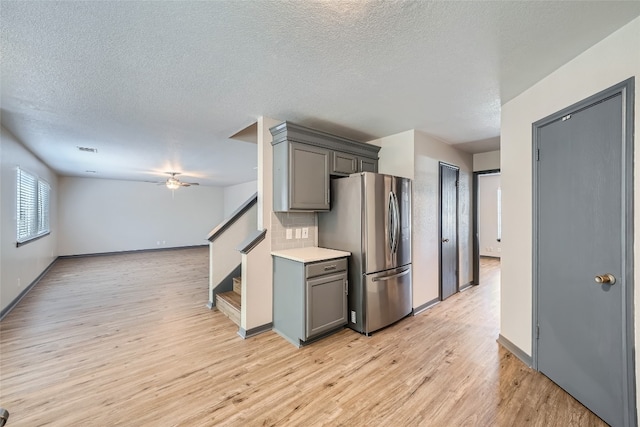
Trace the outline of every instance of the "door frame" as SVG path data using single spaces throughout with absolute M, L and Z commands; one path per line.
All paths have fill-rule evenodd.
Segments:
M 501 169 L 490 169 L 492 170 L 473 171 L 472 205 L 473 215 L 472 221 L 473 233 L 473 270 L 472 285 L 480 285 L 480 262 L 479 239 L 479 202 L 478 198 L 479 186 L 479 176 L 493 174 L 501 173 Z
M 622 325 L 623 364 L 624 412 L 625 426 L 636 426 L 636 401 L 634 348 L 635 344 L 634 331 L 634 269 L 633 250 L 634 240 L 633 207 L 634 199 L 633 174 L 634 86 L 634 77 L 626 80 L 546 117 L 532 124 L 532 169 L 533 173 L 532 246 L 533 263 L 532 268 L 532 367 L 538 371 L 538 341 L 537 336 L 538 314 L 538 239 L 539 219 L 537 214 L 539 206 L 538 165 L 537 161 L 539 129 L 570 114 L 577 112 L 617 95 L 622 96 L 623 120 L 622 161 L 619 169 L 622 176 L 622 231 L 622 270 L 624 277 L 625 290 L 622 294 L 622 316 L 620 320 Z
M 439 257 L 438 262 L 439 278 L 438 297 L 438 301 L 442 301 L 443 294 L 442 289 L 442 281 L 443 277 L 442 272 L 442 224 L 443 220 L 442 215 L 442 168 L 445 167 L 451 168 L 456 170 L 456 209 L 455 213 L 456 257 L 456 293 L 460 292 L 459 249 L 459 189 L 460 167 L 452 164 L 440 161 L 438 164 L 439 183 L 438 216 L 438 251 Z

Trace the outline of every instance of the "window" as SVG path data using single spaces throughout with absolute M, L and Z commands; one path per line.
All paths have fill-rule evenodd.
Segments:
M 45 235 L 50 232 L 50 217 L 49 213 L 50 209 L 50 187 L 48 183 L 39 179 L 23 170 L 18 169 L 17 174 L 17 238 L 18 246 L 26 242 Z

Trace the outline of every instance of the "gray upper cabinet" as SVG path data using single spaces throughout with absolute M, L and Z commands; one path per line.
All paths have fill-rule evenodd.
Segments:
M 329 176 L 347 176 L 353 173 L 368 171 L 377 172 L 379 147 L 322 132 L 290 123 L 285 122 L 270 129 L 273 139 L 273 210 L 277 212 L 300 211 L 330 211 Z
M 274 185 L 273 192 L 274 196 L 273 210 L 277 212 L 301 210 L 299 211 L 326 211 L 330 209 L 329 184 L 330 152 L 324 148 L 293 142 L 285 142 L 274 146 L 273 153 L 274 165 L 273 173 Z
M 342 174 L 347 175 L 358 172 L 358 158 L 354 155 L 342 152 L 334 151 L 332 154 L 332 165 L 331 174 Z
M 378 161 L 376 160 L 365 158 L 359 158 L 358 161 L 358 172 L 372 172 L 377 173 L 378 171 Z

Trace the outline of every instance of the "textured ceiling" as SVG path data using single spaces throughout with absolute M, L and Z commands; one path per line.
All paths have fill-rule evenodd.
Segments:
M 592 1 L 585 2 L 313 1 L 185 1 L 177 2 L 91 1 L 38 2 L 1 0 L 1 123 L 61 175 L 87 176 L 86 170 L 95 170 L 97 177 L 147 181 L 163 171 L 178 170 L 206 185 L 227 185 L 255 179 L 256 144 L 228 138 L 263 115 L 293 122 L 364 141 L 416 128 L 472 152 L 494 150 L 499 142 L 500 105 L 640 14 L 640 2 Z M 77 146 L 98 148 L 98 154 L 77 151 Z

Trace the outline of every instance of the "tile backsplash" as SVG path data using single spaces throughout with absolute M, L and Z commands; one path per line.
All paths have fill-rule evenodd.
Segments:
M 271 221 L 271 238 L 272 250 L 277 250 L 317 246 L 317 222 L 316 213 L 312 212 L 289 213 L 285 212 L 272 212 Z M 295 230 L 303 228 L 308 228 L 308 238 L 295 239 Z M 292 239 L 286 239 L 286 229 L 292 229 Z

